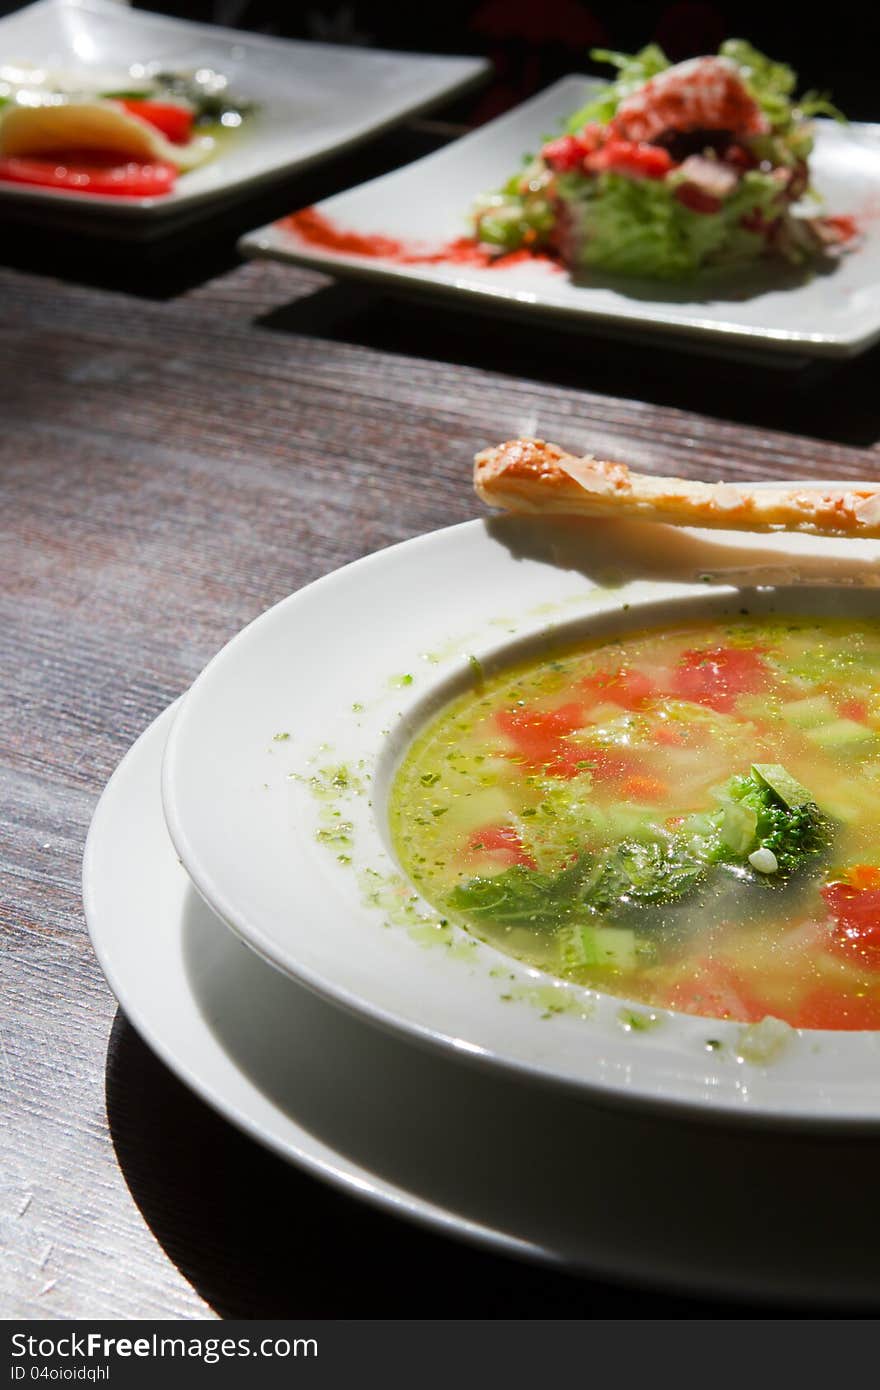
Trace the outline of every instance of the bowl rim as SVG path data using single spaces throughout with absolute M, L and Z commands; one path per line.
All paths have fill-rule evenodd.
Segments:
M 402 559 L 424 561 L 429 552 L 463 538 L 485 537 L 493 524 L 479 519 L 422 535 L 374 553 L 322 577 L 279 602 L 248 624 L 209 662 L 182 701 L 169 734 L 162 766 L 162 797 L 167 827 L 179 856 L 195 886 L 222 921 L 271 965 L 296 979 L 325 998 L 391 1032 L 427 1047 L 440 1047 L 475 1064 L 503 1070 L 522 1079 L 578 1090 L 601 1103 L 653 1108 L 716 1122 L 798 1128 L 875 1129 L 880 1125 L 880 1105 L 863 1103 L 855 1109 L 817 1109 L 808 1105 L 768 1103 L 753 1099 L 748 1086 L 735 1093 L 709 1089 L 696 1100 L 686 1089 L 648 1086 L 636 1078 L 626 1088 L 597 1076 L 574 1075 L 545 1060 L 508 1055 L 497 1048 L 403 1014 L 296 959 L 239 906 L 193 844 L 191 817 L 181 811 L 180 782 L 187 745 L 208 697 L 235 667 L 247 645 L 260 641 L 278 621 L 295 623 L 303 608 L 333 596 L 338 589 L 358 591 L 369 577 L 393 568 Z M 672 603 L 724 608 L 740 590 L 731 587 L 679 586 L 671 596 L 666 586 L 649 581 L 628 611 L 635 623 L 639 608 Z M 880 1034 L 795 1030 L 795 1037 L 826 1040 L 825 1046 L 854 1056 L 876 1058 Z M 677 1033 L 711 1030 L 732 1037 L 744 1025 L 654 1009 L 650 1011 L 670 1018 Z M 398 692 L 398 729 L 431 694 Z M 590 999 L 604 1001 L 605 1010 L 627 1008 L 626 999 L 587 989 Z M 620 614 L 620 605 L 613 602 L 575 618 L 582 624 L 603 613 Z M 828 584 L 820 589 L 796 586 L 803 602 L 804 593 L 836 596 L 842 586 Z M 788 555 L 801 553 L 801 537 L 789 537 Z M 395 759 L 383 749 L 373 755 L 392 769 Z M 509 964 L 513 959 L 486 945 L 494 960 Z M 868 604 L 880 602 L 880 594 L 866 592 Z M 565 635 L 555 637 L 549 645 L 564 645 Z M 537 624 L 525 637 L 537 641 Z M 450 675 L 449 666 L 438 670 L 438 678 Z M 761 537 L 761 545 L 772 544 L 775 538 Z M 409 741 L 402 735 L 397 739 L 401 748 Z M 634 1055 L 645 1060 L 648 1049 Z M 711 1064 L 699 1059 L 704 1072 Z

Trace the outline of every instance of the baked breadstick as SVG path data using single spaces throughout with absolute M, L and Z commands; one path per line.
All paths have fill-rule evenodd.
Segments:
M 570 455 L 554 444 L 526 437 L 482 451 L 475 457 L 474 480 L 477 493 L 487 504 L 514 512 L 627 518 L 696 527 L 761 532 L 781 530 L 837 537 L 880 538 L 880 484 L 790 487 L 782 485 L 754 488 L 742 484 L 708 483 L 672 477 L 641 475 L 623 464 Z

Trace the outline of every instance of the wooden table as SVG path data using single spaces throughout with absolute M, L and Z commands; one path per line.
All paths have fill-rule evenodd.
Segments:
M 879 352 L 842 366 L 770 371 L 652 346 L 633 347 L 552 330 L 517 324 L 394 300 L 302 270 L 236 261 L 234 231 L 419 153 L 445 132 L 423 123 L 288 187 L 163 254 L 90 246 L 4 229 L 0 250 L 0 472 L 4 569 L 2 590 L 3 950 L 0 966 L 0 1222 L 2 1314 L 9 1317 L 392 1316 L 588 1317 L 741 1315 L 744 1309 L 597 1283 L 517 1264 L 412 1228 L 344 1197 L 260 1150 L 195 1099 L 146 1048 L 117 1008 L 92 955 L 81 914 L 80 867 L 84 836 L 99 792 L 128 746 L 244 623 L 292 590 L 376 548 L 476 515 L 468 474 L 474 450 L 524 429 L 576 446 L 587 444 L 646 468 L 706 477 L 876 477 L 880 469 Z M 296 1227 L 295 1259 L 282 1233 Z

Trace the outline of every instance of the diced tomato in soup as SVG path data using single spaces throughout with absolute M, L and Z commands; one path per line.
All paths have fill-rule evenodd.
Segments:
M 732 710 L 738 695 L 757 692 L 767 687 L 771 675 L 758 650 L 751 648 L 719 647 L 686 651 L 672 677 L 671 692 L 682 699 L 707 705 L 723 713 Z
M 506 866 L 520 864 L 530 868 L 535 868 L 535 860 L 525 849 L 521 837 L 514 827 L 507 825 L 491 825 L 472 832 L 469 840 L 468 847 L 470 851 L 491 855 L 498 862 Z
M 825 886 L 821 891 L 834 924 L 830 942 L 831 949 L 855 965 L 874 971 L 880 971 L 880 886 L 858 887 L 848 883 L 833 883 Z
M 641 709 L 656 693 L 651 679 L 644 673 L 637 670 L 620 670 L 615 671 L 601 670 L 583 679 L 581 686 L 585 693 L 591 696 L 598 702 L 608 701 L 630 710 Z

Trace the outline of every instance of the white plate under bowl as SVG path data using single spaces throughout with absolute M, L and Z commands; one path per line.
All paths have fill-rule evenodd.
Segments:
M 174 68 L 212 67 L 226 75 L 234 95 L 258 102 L 259 110 L 211 161 L 181 176 L 170 194 L 152 198 L 118 198 L 0 183 L 0 205 L 22 203 L 56 209 L 65 216 L 76 210 L 116 221 L 151 223 L 235 194 L 328 157 L 475 82 L 489 67 L 484 59 L 400 53 L 280 39 L 133 10 L 112 0 L 42 0 L 0 20 L 0 49 L 6 61 L 25 61 L 63 69 L 118 73 L 134 63 L 160 62 Z
M 880 1301 L 878 1140 L 739 1133 L 734 1143 L 724 1130 L 594 1108 L 559 1090 L 524 1093 L 517 1081 L 462 1067 L 453 1059 L 412 1047 L 333 1007 L 261 961 L 217 920 L 191 886 L 166 833 L 159 794 L 160 764 L 174 709 L 166 711 L 127 754 L 101 798 L 90 829 L 84 864 L 84 895 L 89 931 L 102 967 L 129 1020 L 175 1074 L 230 1121 L 272 1150 L 355 1196 L 433 1228 L 507 1253 L 619 1278 L 715 1293 L 877 1306 Z M 831 1175 L 843 1175 L 858 1199 L 858 1220 L 841 1219 L 840 1203 L 818 1200 Z
M 489 671 L 533 648 L 708 610 L 836 612 L 880 614 L 878 543 L 685 532 L 630 523 L 567 523 L 510 518 L 471 522 L 394 546 L 340 570 L 281 602 L 242 631 L 209 664 L 187 694 L 169 739 L 163 774 L 163 801 L 171 837 L 195 885 L 219 916 L 268 961 L 322 994 L 388 1028 L 486 1066 L 575 1088 L 592 1097 L 757 1123 L 833 1126 L 880 1125 L 880 1033 L 793 1033 L 772 1066 L 744 1063 L 741 1025 L 661 1011 L 662 1023 L 650 1031 L 630 1032 L 621 1024 L 621 1001 L 544 975 L 459 931 L 420 925 L 437 919 L 400 876 L 389 845 L 385 799 L 395 763 L 430 712 L 473 680 L 472 656 Z M 348 790 L 329 789 L 327 767 L 348 769 Z M 790 586 L 747 590 L 704 582 L 709 575 L 739 583 Z M 344 822 L 346 843 L 332 841 Z M 600 587 L 611 570 L 615 587 Z
M 377 279 L 404 289 L 453 294 L 462 304 L 488 302 L 498 308 L 638 331 L 650 329 L 757 349 L 849 357 L 880 338 L 880 126 L 818 121 L 811 163 L 813 181 L 830 213 L 855 215 L 863 230 L 863 242 L 828 273 L 804 274 L 768 265 L 711 275 L 678 284 L 592 275 L 576 280 L 540 260 L 489 269 L 453 263 L 407 264 L 387 258 L 348 253 L 310 244 L 283 219 L 246 235 L 239 244 L 244 253 L 318 267 L 330 273 Z M 597 90 L 597 80 L 572 75 L 514 110 L 447 147 L 398 170 L 322 201 L 317 209 L 342 230 L 394 239 L 418 250 L 436 248 L 466 234 L 468 213 L 479 196 L 498 187 L 521 165 L 524 152 L 533 151 Z

